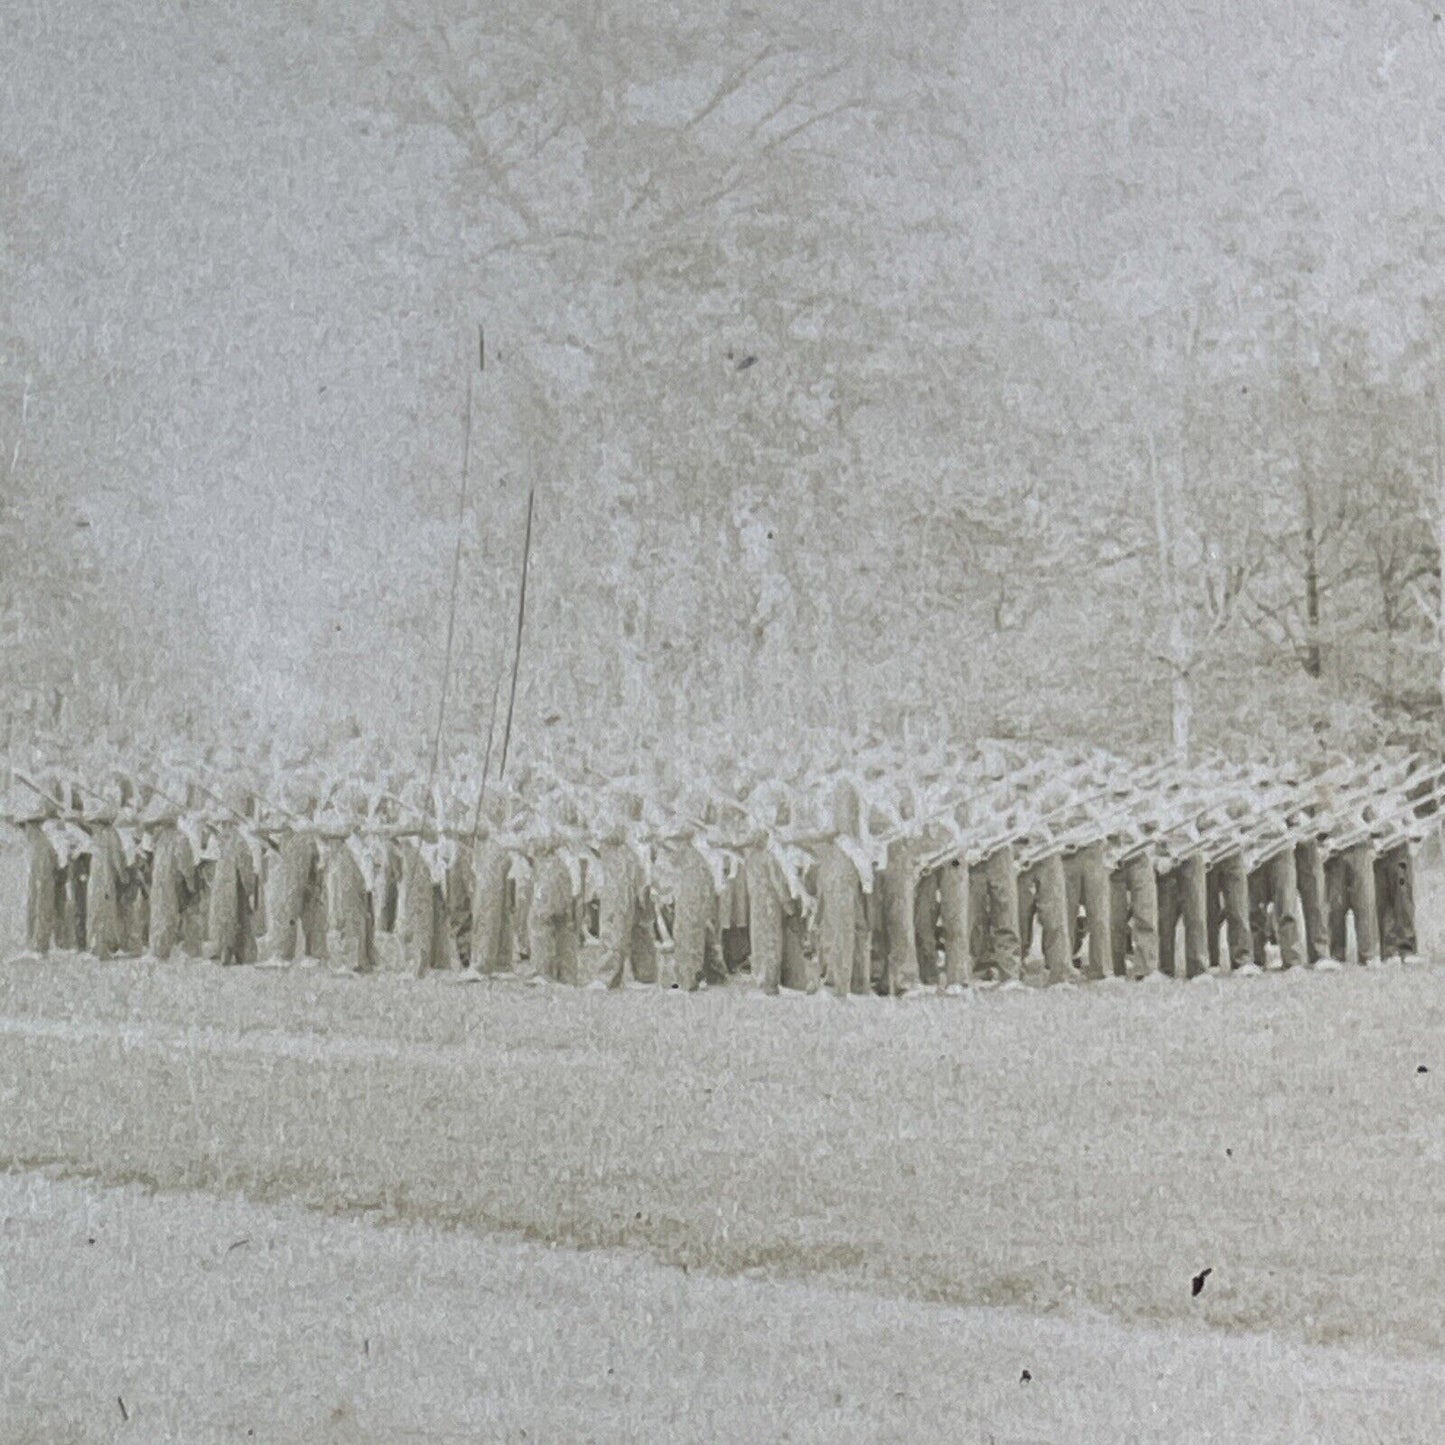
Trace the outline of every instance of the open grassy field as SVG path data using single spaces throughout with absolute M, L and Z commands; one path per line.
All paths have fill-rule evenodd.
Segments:
M 161 1445 L 387 1445 L 613 1441 L 963 1442 L 967 1445 L 1062 1445 L 1066 1442 L 1419 1442 L 1440 1439 L 1445 1362 L 1390 1359 L 1353 1349 L 1304 1346 L 1254 1333 L 1131 1326 L 1090 1314 L 1043 1319 L 1013 1310 L 962 1308 L 791 1281 L 730 1278 L 669 1268 L 631 1252 L 556 1249 L 422 1224 L 379 1225 L 281 1205 L 54 1182 L 32 1174 L 0 1176 L 0 1274 L 7 1304 L 0 1344 L 0 1440 L 7 1445 Z
M 1124 1322 L 1274 1331 L 1289 1339 L 1435 1357 L 1445 1350 L 1445 1120 L 1445 970 L 1430 966 L 916 1000 L 752 999 L 740 991 L 595 993 L 282 971 L 55 959 L 0 968 L 0 1166 L 110 1184 L 134 1183 L 483 1231 L 584 1248 L 623 1247 L 692 1269 L 860 1288 L 890 1298 L 968 1306 L 1013 1306 L 1043 1316 L 1092 1309 Z M 1214 1270 L 1196 1299 L 1190 1277 Z

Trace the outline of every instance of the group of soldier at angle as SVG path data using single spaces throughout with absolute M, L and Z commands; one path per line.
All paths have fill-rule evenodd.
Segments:
M 490 789 L 473 761 L 451 762 L 445 780 L 295 772 L 260 782 L 236 761 L 218 770 L 175 761 L 89 771 L 37 764 L 13 772 L 10 821 L 27 837 L 27 948 L 205 959 L 225 964 L 323 959 L 340 972 L 459 970 L 458 976 L 697 988 L 743 978 L 758 990 L 887 994 L 1160 975 L 1189 979 L 1217 972 L 1320 965 L 1415 952 L 1412 851 L 1438 823 L 1445 764 L 1413 754 L 1317 760 L 1308 765 L 1132 764 L 1111 756 L 1005 752 L 988 745 L 944 748 L 918 759 L 880 748 L 787 779 L 740 773 L 713 787 L 658 788 L 645 776 L 581 780 L 538 766 Z

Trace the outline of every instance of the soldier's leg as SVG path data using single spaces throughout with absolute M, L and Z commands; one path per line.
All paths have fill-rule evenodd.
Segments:
M 481 852 L 481 866 L 474 864 L 473 899 L 473 967 L 485 973 L 509 972 L 514 967 L 519 924 L 514 918 L 511 885 L 509 881 L 510 857 L 503 851 L 494 849 Z
M 1073 975 L 1072 954 L 1072 933 L 1067 906 L 1067 889 L 1062 855 L 1054 854 L 1040 862 L 1036 868 L 1036 891 L 1035 900 L 1041 926 L 1043 955 L 1049 983 L 1060 983 Z
M 749 932 L 753 986 L 770 996 L 779 993 L 783 978 L 784 928 L 784 911 L 782 903 L 773 887 L 752 886 L 749 890 Z
M 1218 874 L 1223 900 L 1223 908 L 1231 967 L 1236 969 L 1252 964 L 1254 957 L 1254 945 L 1250 922 L 1248 878 L 1242 855 L 1236 851 L 1226 856 L 1218 865 Z
M 1325 860 L 1323 871 L 1325 881 L 1329 947 L 1329 958 L 1343 963 L 1346 959 L 1348 940 L 1347 921 L 1349 906 L 1348 872 L 1343 857 L 1336 853 Z
M 419 977 L 428 972 L 433 963 L 435 948 L 435 934 L 434 881 L 418 846 L 408 842 L 403 847 L 404 871 L 398 903 L 397 931 L 401 946 L 402 967 L 408 972 Z
M 146 954 L 150 927 L 150 897 L 149 858 L 139 854 L 125 876 L 122 893 L 122 945 L 127 955 L 138 957 Z
M 1382 955 L 1400 957 L 1415 952 L 1413 892 L 1413 866 L 1408 844 L 1401 843 L 1376 856 L 1375 870 L 1378 931 Z
M 1293 848 L 1285 848 L 1266 864 L 1269 888 L 1275 911 L 1275 924 L 1283 968 L 1304 967 L 1307 958 Z
M 215 867 L 214 860 L 197 858 L 190 890 L 187 894 L 182 910 L 181 947 L 188 956 L 194 959 L 206 958 Z
M 179 942 L 181 929 L 183 888 L 177 851 L 182 843 L 175 833 L 166 830 L 156 839 L 151 874 L 149 951 L 157 960 L 164 961 L 170 958 Z
M 1252 950 L 1252 962 L 1261 969 L 1267 967 L 1268 911 L 1271 898 L 1269 873 L 1262 866 L 1248 873 L 1247 884 L 1249 903 L 1249 916 Z
M 1210 969 L 1217 970 L 1220 966 L 1220 936 L 1223 925 L 1223 892 L 1217 865 L 1206 869 L 1206 918 L 1208 961 Z
M 1322 851 L 1317 841 L 1311 839 L 1297 844 L 1295 848 L 1295 869 L 1307 958 L 1312 965 L 1329 955 L 1329 942 L 1323 860 Z
M 991 972 L 993 968 L 989 931 L 989 906 L 986 865 L 983 861 L 968 866 L 969 903 L 968 910 L 969 930 L 969 954 L 974 977 Z
M 1083 886 L 1081 857 L 1075 852 L 1065 857 L 1064 861 L 1067 911 L 1071 933 L 1071 952 L 1076 965 L 1080 963 L 1086 937 L 1086 923 L 1082 908 L 1082 896 Z
M 931 870 L 919 879 L 914 891 L 914 933 L 919 981 L 923 986 L 932 987 L 939 984 L 939 941 L 940 919 L 939 875 L 937 870 Z
M 1017 877 L 1018 906 L 1018 932 L 1021 963 L 1027 964 L 1032 952 L 1035 916 L 1038 910 L 1038 877 L 1035 865 L 1021 870 Z
M 876 922 L 882 911 L 875 884 L 873 893 L 865 894 L 860 885 L 853 892 L 854 930 L 852 990 L 855 994 L 868 994 L 876 991 L 882 960 L 875 962 L 873 950 Z
M 48 953 L 56 931 L 56 899 L 59 870 L 58 856 L 39 822 L 29 822 L 25 827 L 28 849 L 27 903 L 26 908 L 26 946 L 29 951 L 39 954 Z
M 1131 938 L 1140 973 L 1144 977 L 1159 971 L 1157 880 L 1152 860 L 1145 854 L 1136 854 L 1124 867 L 1129 897 Z
M 600 890 L 598 934 L 602 952 L 601 969 L 613 990 L 622 988 L 634 937 L 635 891 L 634 881 L 619 854 L 610 851 L 603 861 L 602 885 Z
M 1180 861 L 1174 870 L 1178 892 L 1179 906 L 1184 920 L 1185 978 L 1195 978 L 1206 972 L 1210 965 L 1207 932 L 1206 868 L 1202 856 L 1195 854 Z
M 723 951 L 717 912 L 715 908 L 705 918 L 704 979 L 711 988 L 727 984 L 729 976 Z
M 631 959 L 634 977 L 640 983 L 656 985 L 659 981 L 659 969 L 657 948 L 655 896 L 649 884 L 643 888 L 637 899 L 633 914 L 633 936 Z
M 985 862 L 989 919 L 988 924 L 989 953 L 1000 978 L 1005 981 L 1019 980 L 1022 964 L 1021 943 L 1018 931 L 1019 903 L 1015 855 L 1012 846 L 1006 844 L 994 852 Z
M 343 966 L 357 973 L 369 971 L 375 961 L 369 956 L 368 935 L 371 918 L 370 902 L 360 868 L 349 848 L 341 846 L 330 859 L 329 878 L 331 897 L 330 919 L 335 929 L 335 955 Z
M 120 885 L 115 856 L 118 846 L 113 841 L 109 828 L 102 828 L 94 834 L 89 890 L 86 940 L 88 951 L 98 959 L 108 960 L 120 949 Z
M 259 958 L 256 921 L 258 892 L 258 878 L 249 847 L 242 844 L 237 856 L 238 902 L 237 910 L 238 928 L 237 950 L 239 962 L 249 964 L 257 962 Z
M 235 965 L 244 961 L 240 922 L 242 885 L 239 868 L 238 851 L 242 845 L 232 831 L 222 840 L 212 880 L 210 917 L 208 935 L 208 954 L 224 965 Z
M 1157 893 L 1159 913 L 1159 959 L 1160 973 L 1173 979 L 1178 976 L 1175 959 L 1176 949 L 1176 935 L 1182 914 L 1181 899 L 1181 888 L 1176 866 L 1157 874 Z
M 268 855 L 266 869 L 270 883 L 268 917 L 268 957 L 291 962 L 296 958 L 311 859 L 309 838 L 293 833 L 281 840 L 279 852 Z
M 816 992 L 820 984 L 818 955 L 808 949 L 807 926 L 800 904 L 791 903 L 786 906 L 783 917 L 782 987 L 812 993 Z
M 706 913 L 702 899 L 685 879 L 679 886 L 676 899 L 673 926 L 674 976 L 677 987 L 686 991 L 695 991 L 701 981 L 706 961 L 707 937 Z
M 514 926 L 514 950 L 520 959 L 529 960 L 532 931 L 530 925 L 530 915 L 534 890 L 534 874 L 530 870 L 512 885 L 511 904 Z M 532 963 L 527 971 L 533 974 L 540 972 L 536 964 Z
M 1401 843 L 1387 855 L 1392 893 L 1395 931 L 1394 949 L 1400 956 L 1414 954 L 1417 949 L 1414 894 L 1413 857 L 1409 844 Z
M 54 946 L 61 949 L 70 950 L 77 948 L 76 939 L 79 935 L 76 925 L 76 873 L 83 860 L 73 856 L 69 863 L 58 870 L 57 875 Z
M 853 971 L 854 937 L 854 904 L 847 880 L 836 859 L 826 856 L 819 867 L 819 898 L 817 916 L 817 946 L 820 969 L 830 991 L 840 997 L 851 993 Z
M 313 846 L 312 865 L 303 903 L 302 926 L 302 940 L 307 957 L 324 960 L 329 960 L 328 936 L 330 931 L 329 898 L 326 883 L 326 871 L 325 860 L 320 850 Z
M 877 886 L 881 889 L 880 903 L 884 913 L 887 951 L 885 960 L 887 988 L 892 994 L 900 994 L 917 988 L 920 983 L 915 915 L 916 891 L 913 876 L 913 850 L 902 840 L 892 843 Z
M 753 986 L 767 994 L 777 994 L 782 982 L 784 936 L 784 905 L 774 874 L 772 859 L 764 848 L 754 847 L 746 855 L 749 951 Z
M 1113 890 L 1103 842 L 1095 842 L 1082 847 L 1076 854 L 1079 882 L 1079 896 L 1086 915 L 1089 961 L 1088 976 L 1096 979 L 1104 977 L 1112 967 L 1113 950 L 1112 897 Z
M 582 976 L 581 958 L 582 954 L 580 920 L 578 916 L 566 915 L 556 921 L 556 940 L 557 978 L 560 983 L 579 988 L 586 980 Z
M 1377 908 L 1374 873 L 1374 849 L 1372 843 L 1364 842 L 1347 849 L 1343 854 L 1347 875 L 1347 886 L 1350 908 L 1354 919 L 1359 963 L 1378 962 L 1380 955 Z
M 554 979 L 557 973 L 557 961 L 555 955 L 555 946 L 557 931 L 553 920 L 546 917 L 543 911 L 530 906 L 527 912 L 527 947 L 525 967 L 519 970 L 531 978 Z
M 971 934 L 969 909 L 971 892 L 968 867 L 960 860 L 952 860 L 939 870 L 939 919 L 946 981 L 949 986 L 968 986 L 972 980 Z
M 1129 901 L 1126 877 L 1123 869 L 1117 868 L 1110 873 L 1110 947 L 1109 962 L 1105 970 L 1105 976 L 1127 976 L 1127 959 L 1129 939 Z

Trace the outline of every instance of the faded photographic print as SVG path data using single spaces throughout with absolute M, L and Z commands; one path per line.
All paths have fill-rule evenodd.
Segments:
M 1438 0 L 973 0 L 687 5 L 621 0 L 0 0 L 0 1445 L 548 1445 L 552 1442 L 1427 1445 L 1445 1439 L 1445 27 Z

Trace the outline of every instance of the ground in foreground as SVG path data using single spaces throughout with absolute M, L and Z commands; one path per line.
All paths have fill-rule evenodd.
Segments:
M 1008 1331 L 964 1317 L 1010 1319 L 1045 1359 L 1086 1338 L 1078 1372 L 1101 1387 L 1128 1366 L 1214 1411 L 1206 1369 L 1178 1377 L 1179 1360 L 1213 1360 L 1237 1333 L 1262 1360 L 1309 1344 L 1342 1347 L 1335 1391 L 1283 1374 L 1285 1397 L 1240 1396 L 1260 1413 L 1199 1438 L 1351 1438 L 1345 1393 L 1378 1417 L 1372 1438 L 1432 1438 L 1404 1378 L 1445 1358 L 1442 1086 L 1445 1082 L 1445 971 L 1427 967 L 909 1001 L 584 993 L 201 966 L 54 960 L 0 968 L 0 1164 L 10 1169 L 388 1219 L 408 1228 L 459 1227 L 467 1248 L 518 1248 L 517 1240 L 629 1250 L 630 1267 L 731 1291 L 691 1336 L 656 1310 L 596 1324 L 702 1400 L 716 1374 L 723 1396 L 750 1399 L 734 1358 L 791 1378 L 881 1383 L 875 1371 L 896 1363 L 905 1392 L 927 1377 L 956 1411 L 986 1387 L 949 1350 L 982 1359 Z M 558 1358 L 482 1363 L 555 1413 L 592 1399 Z M 1080 1439 L 1066 1404 L 1056 1419 L 979 1413 L 979 1430 L 1007 1438 Z M 1188 1438 L 1156 1425 L 1158 1400 L 1110 1386 L 1121 1408 L 1105 1438 Z M 553 1290 L 554 1324 L 582 1311 L 614 1255 L 573 1256 L 581 1273 Z M 877 1310 L 878 1360 L 854 1366 L 845 1341 Z M 863 1303 L 836 1307 L 837 1334 L 823 1305 L 787 1309 L 795 1289 Z M 460 1321 L 439 1354 L 457 1369 L 477 1337 Z M 1177 1335 L 1187 1342 L 1161 1366 L 1138 1340 Z M 1016 1349 L 986 1377 L 1019 1385 Z M 939 1355 L 930 1345 L 937 1308 L 951 1309 Z M 1331 1420 L 1279 1413 L 1333 1400 Z M 822 1432 L 807 1399 L 794 1434 Z M 766 1402 L 778 1377 L 764 1371 L 756 1399 Z M 598 1435 L 630 1433 L 624 1414 Z

